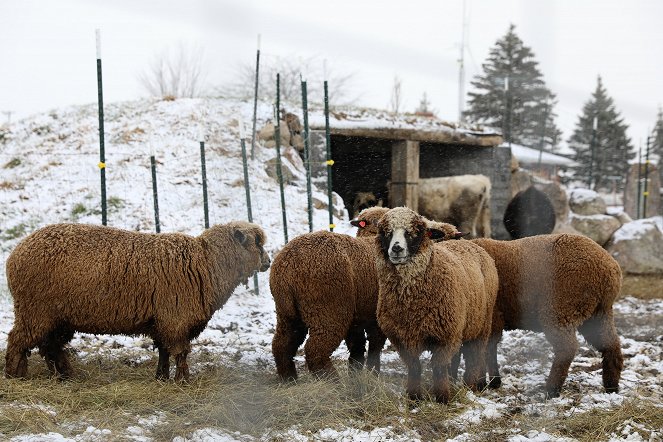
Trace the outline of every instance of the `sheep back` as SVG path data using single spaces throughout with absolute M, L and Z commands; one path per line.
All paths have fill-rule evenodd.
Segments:
M 620 290 L 622 276 L 620 267 L 607 251 L 587 237 L 571 234 L 553 234 L 528 237 L 511 241 L 502 241 L 480 238 L 471 241 L 483 247 L 493 258 L 500 276 L 497 308 L 503 313 L 506 329 L 526 329 L 541 332 L 541 321 L 550 321 L 561 326 L 577 326 L 599 310 L 606 312 L 611 309 L 614 301 Z
M 321 231 L 299 236 L 288 243 L 274 259 L 270 276 L 270 287 L 275 303 L 277 315 L 283 315 L 290 318 L 298 316 L 298 308 L 305 323 L 308 317 L 324 317 L 328 322 L 346 315 L 364 318 L 375 318 L 375 306 L 377 302 L 377 283 L 374 277 L 375 271 L 371 245 L 372 239 L 356 239 L 344 234 Z

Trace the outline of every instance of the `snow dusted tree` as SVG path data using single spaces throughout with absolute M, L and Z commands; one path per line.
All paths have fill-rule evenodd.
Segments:
M 612 98 L 608 96 L 607 92 L 599 75 L 596 88 L 591 97 L 584 105 L 582 115 L 580 115 L 573 134 L 568 141 L 570 148 L 575 151 L 575 160 L 578 164 L 574 171 L 575 178 L 589 183 L 591 170 L 591 189 L 610 188 L 612 177 L 621 177 L 617 190 L 623 190 L 623 183 L 629 168 L 628 161 L 636 157 L 631 141 L 626 134 L 628 127 L 616 109 Z
M 539 148 L 543 142 L 543 150 L 552 151 L 557 145 L 561 132 L 555 123 L 556 114 L 553 109 L 557 102 L 556 97 L 546 86 L 533 53 L 515 33 L 515 26 L 511 25 L 506 35 L 497 41 L 495 45 L 490 51 L 487 61 L 482 65 L 483 73 L 475 77 L 471 84 L 475 90 L 469 92 L 468 108 L 463 115 L 468 121 L 502 129 L 505 141 Z
M 285 103 L 297 104 L 301 102 L 301 79 L 307 80 L 307 93 L 309 102 L 322 102 L 324 95 L 324 81 L 328 80 L 330 104 L 339 105 L 351 104 L 357 100 L 351 96 L 354 73 L 339 74 L 329 67 L 326 62 L 318 57 L 304 57 L 292 55 L 287 57 L 277 56 L 265 56 L 261 55 L 259 74 L 259 96 L 271 100 L 275 100 L 276 75 L 280 73 L 280 99 Z M 218 88 L 219 95 L 243 99 L 253 98 L 255 83 L 255 60 L 237 65 L 236 79 Z
M 153 59 L 147 71 L 139 74 L 139 80 L 144 89 L 153 97 L 186 98 L 198 97 L 203 93 L 204 73 L 204 50 L 199 47 L 188 47 L 181 43 L 175 50 L 167 49 Z

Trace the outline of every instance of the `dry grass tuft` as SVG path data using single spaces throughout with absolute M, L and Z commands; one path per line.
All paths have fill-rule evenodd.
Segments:
M 261 366 L 226 367 L 212 354 L 194 354 L 190 366 L 201 370 L 194 374 L 190 383 L 181 385 L 173 382 L 159 382 L 153 379 L 156 367 L 156 356 L 145 362 L 136 362 L 115 355 L 89 357 L 83 363 L 73 358 L 74 378 L 63 382 L 50 376 L 42 360 L 34 354 L 30 359 L 29 380 L 4 380 L 0 385 L 0 433 L 7 437 L 29 433 L 57 432 L 69 438 L 79 434 L 88 426 L 111 430 L 116 437 L 126 433 L 130 426 L 148 427 L 149 435 L 157 440 L 169 440 L 177 436 L 185 436 L 200 428 L 215 427 L 255 436 L 272 435 L 276 437 L 294 427 L 303 434 L 314 433 L 322 428 L 344 428 L 348 426 L 367 429 L 391 425 L 404 431 L 414 429 L 434 437 L 449 434 L 450 429 L 443 423 L 464 410 L 465 391 L 460 389 L 450 407 L 428 402 L 420 403 L 414 412 L 403 394 L 402 374 L 377 376 L 363 372 L 347 375 L 344 362 L 339 361 L 340 380 L 319 380 L 304 371 L 297 383 L 279 384 L 274 371 Z M 145 419 L 155 421 L 153 425 L 145 424 Z
M 129 427 L 136 426 L 145 430 L 143 435 L 158 440 L 170 440 L 177 436 L 187 436 L 198 429 L 213 427 L 271 440 L 288 440 L 287 431 L 293 429 L 311 439 L 322 428 L 343 429 L 349 427 L 367 430 L 389 427 L 396 432 L 416 431 L 423 440 L 443 440 L 467 432 L 488 441 L 502 441 L 516 433 L 525 434 L 531 430 L 543 431 L 558 437 L 571 437 L 581 441 L 600 440 L 613 433 L 618 434 L 628 422 L 647 440 L 649 429 L 663 428 L 663 410 L 636 399 L 626 399 L 621 407 L 593 410 L 565 417 L 561 414 L 555 417 L 526 413 L 523 407 L 510 407 L 502 416 L 464 423 L 454 419 L 476 404 L 467 398 L 467 390 L 459 388 L 448 407 L 429 401 L 413 404 L 404 398 L 404 369 L 386 370 L 379 377 L 365 371 L 348 375 L 344 361 L 336 360 L 340 375 L 340 380 L 317 379 L 302 369 L 297 383 L 279 384 L 273 369 L 262 363 L 252 365 L 240 364 L 221 356 L 206 352 L 194 353 L 189 364 L 195 372 L 189 384 L 154 381 L 157 356 L 141 363 L 116 351 L 87 357 L 82 361 L 73 357 L 74 377 L 66 382 L 51 378 L 42 360 L 34 354 L 30 359 L 29 380 L 1 380 L 0 385 L 0 434 L 8 438 L 21 434 L 57 432 L 66 437 L 74 437 L 90 426 L 111 431 L 114 439 L 130 436 Z M 430 385 L 430 373 L 425 372 L 424 385 Z M 580 403 L 581 397 L 579 393 L 573 402 Z

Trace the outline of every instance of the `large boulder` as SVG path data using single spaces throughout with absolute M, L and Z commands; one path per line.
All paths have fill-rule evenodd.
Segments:
M 281 169 L 283 181 L 285 183 L 292 183 L 298 181 L 305 181 L 306 179 L 304 167 L 301 159 L 292 146 L 285 146 L 281 152 Z M 277 165 L 277 158 L 275 157 L 268 160 L 265 164 L 265 170 L 268 176 L 269 176 L 278 182 Z
M 625 224 L 616 231 L 606 247 L 607 251 L 616 259 L 625 273 L 642 274 L 663 274 L 663 219 L 659 217 L 636 220 Z
M 340 196 L 333 191 L 332 198 L 333 214 L 338 218 L 343 219 L 347 219 L 346 216 L 347 211 L 346 211 L 344 203 Z M 324 210 L 328 211 L 328 198 L 326 195 L 323 199 L 318 195 L 312 195 L 311 201 L 313 206 L 315 209 Z
M 511 198 L 515 197 L 516 194 L 529 188 L 532 184 L 532 178 L 531 174 L 527 171 L 520 168 L 511 171 L 511 185 L 510 183 Z
M 593 215 L 602 215 L 606 214 L 607 208 L 606 204 L 602 197 L 601 198 L 597 192 L 587 189 L 579 188 L 575 188 L 570 191 L 569 198 L 569 206 L 571 211 L 578 215 L 590 216 Z
M 569 199 L 565 190 L 560 184 L 550 181 L 544 181 L 540 180 L 534 183 L 535 187 L 546 195 L 552 204 L 555 214 L 557 225 L 561 225 L 567 221 L 569 214 Z
M 574 213 L 569 217 L 569 223 L 575 230 L 592 239 L 602 246 L 604 246 L 612 236 L 621 226 L 621 222 L 614 216 L 603 214 L 597 214 L 588 216 L 578 215 Z

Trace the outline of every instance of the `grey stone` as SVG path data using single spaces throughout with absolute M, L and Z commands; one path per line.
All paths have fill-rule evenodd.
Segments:
M 660 227 L 661 221 L 659 216 L 657 225 L 657 218 L 649 218 L 626 223 L 620 229 L 616 231 L 606 247 L 607 251 L 616 259 L 625 273 L 642 274 L 663 274 L 663 232 Z
M 605 215 L 607 209 L 606 204 L 602 197 L 601 198 L 597 192 L 587 189 L 579 188 L 575 188 L 570 191 L 569 196 L 569 206 L 571 211 L 578 215 L 590 216 L 593 215 Z
M 617 231 L 621 226 L 621 222 L 614 217 L 609 215 L 600 215 L 600 214 L 588 216 L 578 215 L 574 213 L 569 218 L 570 226 L 582 234 L 592 239 L 602 246 L 606 244 L 616 230 Z

